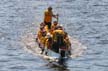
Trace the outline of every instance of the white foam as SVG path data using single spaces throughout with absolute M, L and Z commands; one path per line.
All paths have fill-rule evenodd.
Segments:
M 28 34 L 22 37 L 22 43 L 24 43 L 24 49 L 29 52 L 38 56 L 40 56 L 40 50 L 37 45 L 35 41 L 35 36 L 31 33 Z M 83 54 L 87 48 L 87 47 L 80 43 L 77 39 L 70 37 L 72 46 L 72 53 L 71 57 L 74 58 L 78 57 L 83 55 Z

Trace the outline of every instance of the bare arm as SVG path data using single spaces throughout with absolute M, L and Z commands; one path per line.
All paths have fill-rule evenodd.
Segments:
M 52 16 L 55 18 L 58 18 L 58 14 L 56 15 L 53 14 Z

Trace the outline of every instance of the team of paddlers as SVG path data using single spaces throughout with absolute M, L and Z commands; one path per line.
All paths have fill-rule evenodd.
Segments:
M 68 33 L 64 30 L 63 26 L 62 26 L 58 23 L 58 14 L 56 15 L 54 15 L 52 11 L 52 7 L 48 7 L 48 8 L 44 13 L 44 22 L 41 23 L 39 27 L 40 27 L 38 32 L 37 35 L 36 41 L 38 42 L 39 46 L 40 47 L 42 51 L 41 54 L 44 54 L 44 52 L 47 56 L 48 50 L 51 50 L 57 53 L 60 53 L 60 49 L 64 51 L 64 52 L 67 51 L 69 55 L 70 54 L 71 56 L 71 43 L 69 39 Z M 52 17 L 56 18 L 57 20 L 57 21 L 53 21 L 53 24 L 52 21 Z

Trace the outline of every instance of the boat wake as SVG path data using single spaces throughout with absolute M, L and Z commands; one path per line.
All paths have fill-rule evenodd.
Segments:
M 31 53 L 37 56 L 43 57 L 42 56 L 40 53 L 41 49 L 40 51 L 40 47 L 39 49 L 38 46 L 35 41 L 35 37 L 37 36 L 31 33 L 29 33 L 27 34 L 20 39 L 22 39 L 23 47 L 24 45 L 24 50 L 26 50 L 26 51 Z M 87 48 L 87 47 L 83 45 L 77 40 L 71 37 L 70 36 L 72 47 L 72 51 L 71 49 L 72 53 L 71 57 L 74 58 L 81 56 L 82 56 Z M 46 56 L 46 58 L 47 58 L 47 57 Z

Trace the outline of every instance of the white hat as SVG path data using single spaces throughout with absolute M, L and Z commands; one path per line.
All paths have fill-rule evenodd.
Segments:
M 48 37 L 46 38 L 48 38 L 52 37 L 51 36 L 50 32 L 49 34 L 48 32 L 46 36 Z

